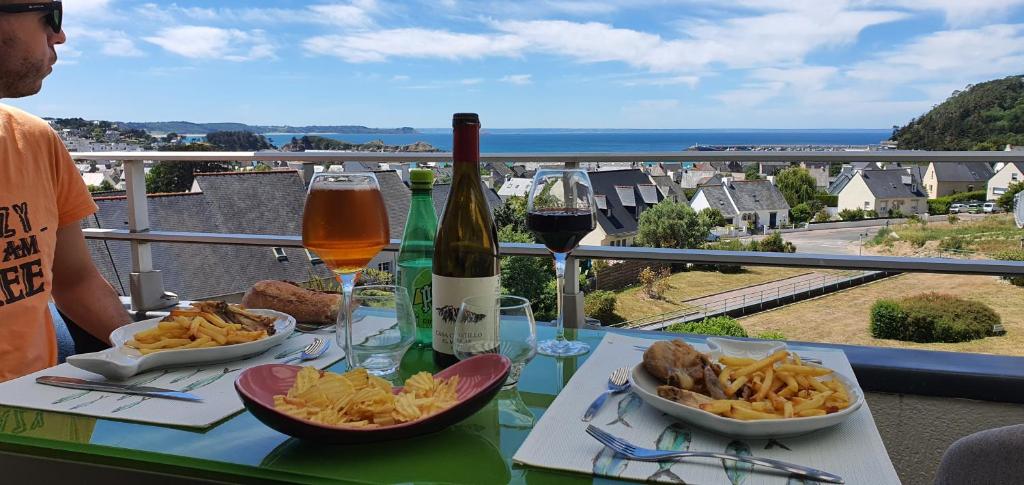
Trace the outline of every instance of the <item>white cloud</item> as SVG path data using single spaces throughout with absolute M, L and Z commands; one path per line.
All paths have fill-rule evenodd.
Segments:
M 682 75 L 678 76 L 645 78 L 636 78 L 619 81 L 618 83 L 624 86 L 662 86 L 685 85 L 694 88 L 699 84 L 700 77 L 695 75 Z
M 526 85 L 532 83 L 532 74 L 515 74 L 513 75 L 507 75 L 501 78 L 499 81 L 508 83 L 516 85 Z
M 80 30 L 76 31 L 71 34 L 72 40 L 76 37 L 82 38 L 98 42 L 102 45 L 101 51 L 104 55 L 119 57 L 138 57 L 143 55 L 143 51 L 138 48 L 130 37 L 124 31 L 120 31 L 100 29 L 101 30 Z
M 63 3 L 62 7 L 69 19 L 73 18 L 105 16 L 108 13 L 113 0 L 72 0 Z
M 525 46 L 524 41 L 513 35 L 490 35 L 454 33 L 446 31 L 415 28 L 406 28 L 360 33 L 349 35 L 329 35 L 313 37 L 304 41 L 304 47 L 314 53 L 339 57 L 349 62 L 377 62 L 386 60 L 390 57 L 435 58 L 454 60 L 467 58 L 476 59 L 488 56 L 516 56 Z
M 364 27 L 374 23 L 370 17 L 371 12 L 376 9 L 376 2 L 370 1 L 368 2 L 354 2 L 351 4 L 330 4 L 314 5 L 307 7 L 316 15 L 318 15 L 322 22 L 337 25 L 353 27 Z
M 147 3 L 135 8 L 136 13 L 146 18 L 167 22 L 172 22 L 177 18 L 183 17 L 193 21 L 209 22 L 270 24 L 295 23 L 324 24 L 328 25 L 353 28 L 365 28 L 373 25 L 372 15 L 380 10 L 375 0 L 354 0 L 346 3 L 333 2 L 310 5 L 301 9 L 269 8 L 225 8 L 203 7 L 183 7 L 176 4 L 162 7 L 154 3 Z
M 261 30 L 246 31 L 200 26 L 179 26 L 162 29 L 154 36 L 143 38 L 149 42 L 157 45 L 168 51 L 185 57 L 197 59 L 218 59 L 232 61 L 244 61 L 274 57 L 274 48 Z
M 852 3 L 856 5 L 872 6 L 881 5 L 904 8 L 917 11 L 939 11 L 943 13 L 948 24 L 958 25 L 972 24 L 987 20 L 999 19 L 1014 9 L 1024 5 L 1024 0 L 856 0 Z

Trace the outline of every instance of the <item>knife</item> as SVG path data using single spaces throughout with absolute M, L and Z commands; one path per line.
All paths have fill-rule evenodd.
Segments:
M 36 378 L 36 383 L 47 385 L 76 389 L 101 391 L 150 397 L 200 402 L 203 400 L 192 394 L 169 389 L 104 382 L 91 381 L 82 379 L 56 376 L 41 376 Z

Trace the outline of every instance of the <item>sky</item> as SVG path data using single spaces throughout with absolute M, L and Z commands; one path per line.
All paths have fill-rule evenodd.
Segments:
M 517 1 L 261 0 L 174 1 L 65 0 L 67 44 L 58 48 L 59 61 L 40 95 L 6 102 L 40 115 L 121 121 L 231 121 L 255 124 L 352 124 L 376 127 L 445 127 L 455 111 L 479 112 L 486 128 L 884 128 L 904 124 L 966 85 L 1024 72 L 1024 0 L 521 0 Z

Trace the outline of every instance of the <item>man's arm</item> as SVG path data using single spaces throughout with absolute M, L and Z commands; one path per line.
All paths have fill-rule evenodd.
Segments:
M 124 308 L 117 294 L 96 268 L 88 251 L 82 231 L 78 223 L 71 223 L 59 228 L 57 232 L 57 241 L 53 267 L 53 281 L 52 296 L 58 308 L 78 325 L 100 340 L 109 343 L 109 334 L 115 329 L 131 321 L 131 317 Z

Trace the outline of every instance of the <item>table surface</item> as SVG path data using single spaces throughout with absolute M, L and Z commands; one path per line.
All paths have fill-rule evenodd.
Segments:
M 479 413 L 444 431 L 407 440 L 357 445 L 325 445 L 303 442 L 268 428 L 245 410 L 206 430 L 192 430 L 0 406 L 0 450 L 43 457 L 56 457 L 100 465 L 234 481 L 250 478 L 299 483 L 349 482 L 364 483 L 573 483 L 612 482 L 604 479 L 513 465 L 511 459 L 538 419 L 590 354 L 573 358 L 559 359 L 538 355 L 524 370 L 517 390 L 503 391 Z M 401 366 L 401 378 L 422 370 L 435 371 L 430 349 L 410 349 Z M 594 330 L 568 330 L 595 349 L 606 332 Z M 541 340 L 554 334 L 550 327 L 538 327 Z M 344 361 L 328 368 L 337 371 L 345 370 Z

